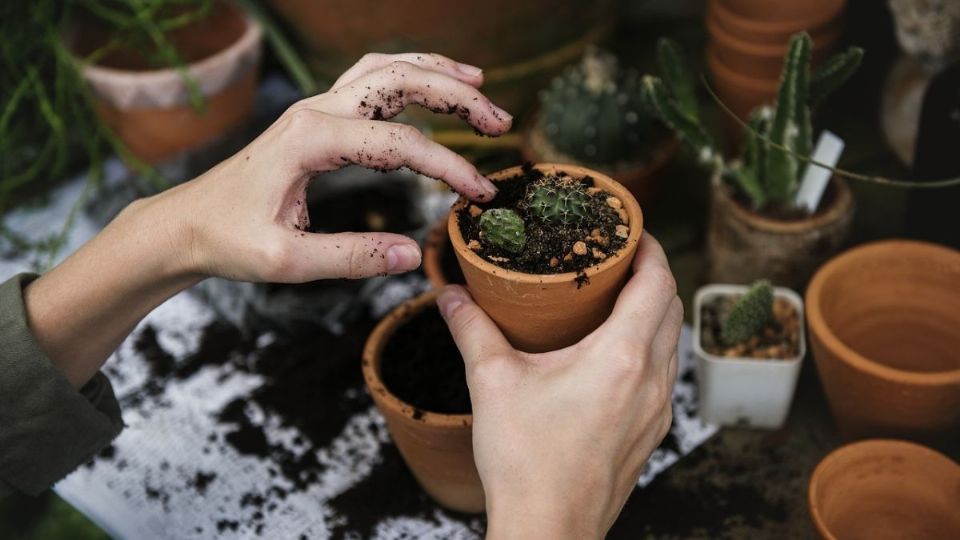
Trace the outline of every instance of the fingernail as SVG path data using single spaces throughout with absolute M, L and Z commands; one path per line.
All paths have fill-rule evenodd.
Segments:
M 495 116 L 500 120 L 504 121 L 508 121 L 512 122 L 513 116 L 506 111 L 492 103 L 490 104 Z
M 494 196 L 498 193 L 498 188 L 488 179 L 484 176 L 479 174 L 477 176 L 477 182 L 482 189 L 492 198 Z
M 421 254 L 419 249 L 413 245 L 405 244 L 399 244 L 389 247 L 386 253 L 387 269 L 388 273 L 393 274 L 405 272 L 412 270 L 418 267 L 421 261 Z
M 438 297 L 437 300 L 437 304 L 442 316 L 446 319 L 460 306 L 464 303 L 465 299 L 461 287 L 445 287 Z
M 460 63 L 456 64 L 458 70 L 465 75 L 473 77 L 478 76 L 482 73 L 482 69 L 478 67 L 466 64 Z

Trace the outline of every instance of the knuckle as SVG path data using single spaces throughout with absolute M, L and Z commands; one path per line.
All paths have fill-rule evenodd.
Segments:
M 356 65 L 365 65 L 376 64 L 384 55 L 380 53 L 372 52 L 368 52 L 362 56 L 359 60 Z
M 422 144 L 424 141 L 424 135 L 416 128 L 407 124 L 399 124 L 394 127 L 396 136 L 400 143 L 405 146 L 416 146 Z
M 301 132 L 312 126 L 316 128 L 318 113 L 307 108 L 301 102 L 297 102 L 284 113 L 285 119 L 285 127 L 289 130 L 295 132 Z
M 658 267 L 658 270 L 655 274 L 657 283 L 662 290 L 674 296 L 677 294 L 677 284 L 676 279 L 672 272 L 667 267 Z
M 408 75 L 415 69 L 414 65 L 408 62 L 401 60 L 393 60 L 388 66 L 388 71 L 392 74 L 400 75 L 403 76 Z
M 369 261 L 373 259 L 369 255 L 363 244 L 359 242 L 355 242 L 351 246 L 347 262 L 346 273 L 346 278 L 355 279 L 365 276 L 365 269 Z
M 492 387 L 503 381 L 508 380 L 508 371 L 510 364 L 510 359 L 500 355 L 492 355 L 488 357 L 479 359 L 480 361 L 472 363 L 470 370 L 470 379 L 473 386 L 477 389 L 483 389 Z
M 283 244 L 279 242 L 271 242 L 262 247 L 260 256 L 263 262 L 263 266 L 265 277 L 269 280 L 282 281 L 286 281 L 290 279 L 293 266 L 293 260 L 291 251 Z

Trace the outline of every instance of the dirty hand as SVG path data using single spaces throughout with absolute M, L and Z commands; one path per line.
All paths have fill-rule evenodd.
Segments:
M 636 482 L 644 464 L 671 427 L 672 415 L 670 398 L 677 368 L 677 345 L 684 313 L 666 257 L 659 243 L 647 233 L 643 234 L 634 264 L 634 274 L 623 290 L 610 317 L 602 326 L 574 346 L 540 355 L 515 351 L 492 321 L 460 286 L 448 286 L 438 298 L 438 305 L 463 356 L 474 414 L 473 441 L 476 463 L 486 492 L 489 538 L 602 538 L 615 520 Z
M 339 78 L 328 92 L 297 102 L 257 139 L 228 160 L 188 184 L 158 196 L 155 202 L 173 210 L 190 240 L 189 265 L 201 274 L 247 281 L 302 282 L 330 278 L 356 278 L 405 272 L 420 266 L 420 248 L 411 238 L 387 233 L 312 234 L 306 231 L 310 221 L 306 206 L 306 189 L 314 175 L 353 164 L 384 171 L 406 167 L 446 182 L 457 191 L 476 201 L 492 198 L 496 189 L 463 157 L 428 139 L 415 127 L 383 121 L 400 113 L 408 104 L 418 104 L 433 111 L 459 115 L 475 129 L 489 135 L 499 135 L 511 129 L 511 116 L 496 106 L 477 89 L 483 82 L 482 70 L 433 54 L 410 53 L 394 55 L 368 54 Z

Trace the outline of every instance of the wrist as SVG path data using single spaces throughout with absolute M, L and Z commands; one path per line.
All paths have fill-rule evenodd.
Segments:
M 488 522 L 486 539 L 491 540 L 505 540 L 522 539 L 526 540 L 549 539 L 553 540 L 602 538 L 605 532 L 593 524 L 584 512 L 586 507 L 579 507 L 571 501 L 550 501 L 543 497 L 512 497 L 500 496 L 487 496 L 487 512 Z

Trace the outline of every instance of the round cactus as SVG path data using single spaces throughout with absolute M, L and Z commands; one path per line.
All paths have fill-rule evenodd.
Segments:
M 510 253 L 516 254 L 521 252 L 526 242 L 524 220 L 513 210 L 502 208 L 487 209 L 481 214 L 479 222 L 481 240 L 489 245 Z
M 760 332 L 766 325 L 771 316 L 774 298 L 772 286 L 768 281 L 762 280 L 754 283 L 747 292 L 742 295 L 734 305 L 722 324 L 721 333 L 721 339 L 727 345 L 733 345 L 743 342 Z
M 615 56 L 592 47 L 586 52 L 579 66 L 568 68 L 566 72 L 553 80 L 549 88 L 541 93 L 542 111 L 539 127 L 555 149 L 585 163 L 612 164 L 623 161 L 639 161 L 646 146 L 645 134 L 652 132 L 652 119 L 644 107 L 641 79 L 635 71 L 620 71 Z
M 559 182 L 555 179 L 546 178 L 533 183 L 528 188 L 523 203 L 529 215 L 539 220 L 567 226 L 580 224 L 589 214 L 588 206 L 590 198 L 579 183 L 573 182 Z

